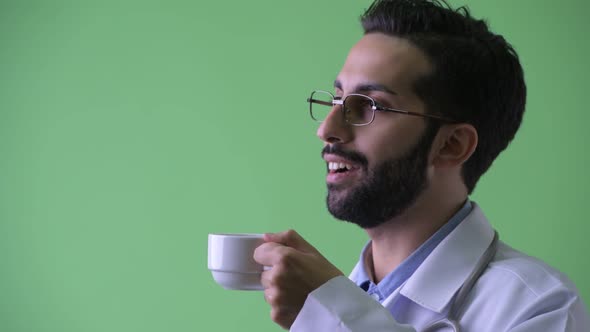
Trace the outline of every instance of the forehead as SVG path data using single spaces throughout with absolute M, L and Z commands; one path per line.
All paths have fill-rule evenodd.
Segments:
M 371 33 L 363 36 L 352 48 L 348 55 L 344 65 L 338 76 L 338 80 L 342 85 L 344 91 L 353 91 L 358 84 L 375 83 L 381 84 L 400 94 L 406 94 L 411 93 L 413 84 L 416 79 L 431 72 L 431 64 L 424 53 L 406 39 L 387 35 L 380 33 Z

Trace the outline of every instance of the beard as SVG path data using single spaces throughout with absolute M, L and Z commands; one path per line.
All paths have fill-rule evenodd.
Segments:
M 386 160 L 369 169 L 367 157 L 357 152 L 342 150 L 339 145 L 326 146 L 321 154 L 329 153 L 343 157 L 358 164 L 367 176 L 354 187 L 340 188 L 336 185 L 328 184 L 327 205 L 329 211 L 335 218 L 353 223 L 365 229 L 373 228 L 386 222 L 400 215 L 415 202 L 418 197 L 428 186 L 427 173 L 428 155 L 434 138 L 440 127 L 429 122 L 424 133 L 416 145 L 411 148 L 406 154 L 401 157 Z

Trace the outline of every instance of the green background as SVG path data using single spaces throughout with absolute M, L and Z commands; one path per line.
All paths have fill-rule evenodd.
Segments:
M 362 35 L 357 18 L 371 2 L 319 1 L 122 1 L 1 1 L 0 12 L 0 332 L 181 331 L 277 331 L 261 293 L 228 291 L 214 284 L 206 266 L 207 234 L 211 232 L 265 232 L 295 228 L 345 272 L 352 268 L 367 237 L 359 228 L 333 220 L 325 210 L 324 165 L 319 156 L 322 144 L 315 135 L 316 125 L 308 117 L 305 99 L 313 88 L 329 89 L 351 45 Z M 528 111 L 516 140 L 483 178 L 473 196 L 508 243 L 561 269 L 576 283 L 586 303 L 590 298 L 587 209 L 588 187 L 588 103 L 589 3 L 581 0 L 557 1 L 476 0 L 467 2 L 476 16 L 487 17 L 493 28 L 511 41 L 521 56 L 529 88 Z

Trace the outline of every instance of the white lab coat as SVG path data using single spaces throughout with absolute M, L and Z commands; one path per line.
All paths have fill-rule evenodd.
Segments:
M 291 328 L 295 332 L 313 331 L 392 332 L 420 331 L 433 322 L 446 317 L 452 299 L 492 240 L 494 231 L 478 206 L 474 204 L 472 211 L 460 225 L 439 244 L 409 279 L 381 304 L 368 295 L 345 276 L 332 279 L 310 294 Z M 550 332 L 563 331 L 590 332 L 590 321 L 588 313 L 574 286 L 565 276 L 537 259 L 525 255 L 499 241 L 496 255 L 470 293 L 460 311 L 459 323 L 463 332 Z M 350 278 L 354 280 L 359 265 L 351 273 Z M 448 328 L 439 331 L 452 331 Z

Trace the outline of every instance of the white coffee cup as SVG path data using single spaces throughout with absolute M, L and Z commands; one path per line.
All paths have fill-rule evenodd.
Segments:
M 264 269 L 263 266 L 255 262 L 253 258 L 254 250 L 263 243 L 263 234 L 208 234 L 208 267 L 212 274 L 215 281 L 226 289 L 241 290 L 262 290 L 263 288 L 260 282 L 261 273 Z

